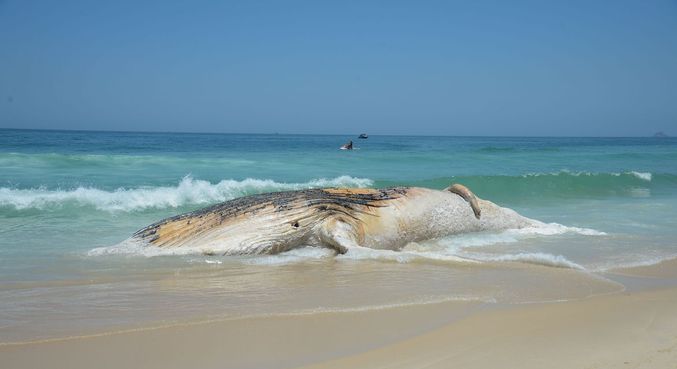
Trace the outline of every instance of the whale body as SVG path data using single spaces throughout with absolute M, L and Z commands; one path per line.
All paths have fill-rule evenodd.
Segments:
M 342 254 L 355 247 L 398 250 L 410 243 L 462 233 L 522 228 L 534 225 L 537 221 L 522 216 L 512 210 L 478 198 L 464 186 L 456 184 L 443 190 L 438 190 L 416 187 L 397 187 L 381 189 L 349 188 L 329 188 L 267 193 L 242 197 L 205 208 L 165 219 L 137 231 L 130 239 L 150 247 L 169 248 L 181 248 L 205 254 L 235 255 L 256 254 L 274 254 L 305 246 L 329 247 Z

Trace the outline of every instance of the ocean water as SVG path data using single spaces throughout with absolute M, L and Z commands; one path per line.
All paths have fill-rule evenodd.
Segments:
M 481 303 L 516 303 L 578 298 L 617 291 L 624 287 L 604 277 L 606 272 L 621 267 L 650 264 L 677 257 L 677 138 L 408 137 L 402 136 L 371 136 L 366 141 L 347 136 L 136 133 L 0 130 L 0 342 L 26 341 L 211 318 L 230 319 L 260 314 L 304 314 L 320 311 L 374 309 L 391 306 L 453 300 L 472 300 Z M 327 250 L 305 247 L 275 256 L 235 257 L 176 255 L 117 245 L 137 230 L 157 220 L 227 200 L 256 193 L 319 187 L 380 187 L 407 185 L 441 189 L 453 182 L 465 184 L 479 196 L 549 224 L 537 229 L 459 235 L 412 245 L 401 251 L 361 250 L 337 257 Z M 352 138 L 357 150 L 341 151 L 337 147 Z

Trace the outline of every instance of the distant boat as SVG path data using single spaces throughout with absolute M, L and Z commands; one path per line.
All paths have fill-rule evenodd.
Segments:
M 353 143 L 351 139 L 349 142 L 345 144 L 340 147 L 340 150 L 353 150 Z
M 661 131 L 662 132 L 658 132 L 653 135 L 653 137 L 658 138 L 665 138 L 669 137 L 668 135 Z
M 369 136 L 365 133 L 363 133 L 359 135 L 358 138 L 363 139 L 367 139 L 368 137 Z

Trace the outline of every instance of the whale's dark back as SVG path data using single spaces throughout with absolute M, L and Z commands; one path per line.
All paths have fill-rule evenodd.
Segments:
M 200 209 L 161 220 L 134 233 L 132 237 L 138 239 L 157 244 L 161 246 L 160 238 L 163 228 L 175 228 L 171 231 L 176 233 L 183 229 L 191 228 L 192 232 L 182 232 L 193 234 L 205 230 L 222 223 L 227 220 L 243 215 L 254 215 L 264 209 L 280 212 L 297 209 L 304 207 L 317 211 L 323 211 L 342 214 L 354 218 L 354 212 L 364 211 L 364 207 L 380 207 L 387 206 L 387 201 L 407 195 L 408 187 L 395 187 L 383 189 L 310 189 L 294 191 L 276 192 L 252 195 L 231 200 Z

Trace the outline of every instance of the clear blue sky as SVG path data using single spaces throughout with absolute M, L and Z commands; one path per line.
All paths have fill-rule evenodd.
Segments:
M 282 133 L 338 133 L 484 135 L 560 135 L 645 136 L 661 130 L 677 136 L 677 1 L 382 1 L 143 1 L 40 1 L 0 0 L 0 127 L 71 129 Z

